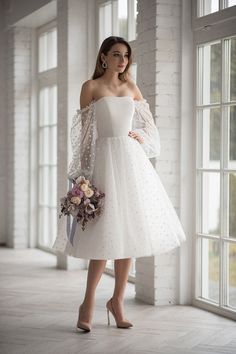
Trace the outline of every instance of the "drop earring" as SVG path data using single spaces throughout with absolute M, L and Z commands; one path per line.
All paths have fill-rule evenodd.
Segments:
M 104 62 L 106 61 L 102 62 L 102 67 L 105 69 L 108 67 L 106 62 Z

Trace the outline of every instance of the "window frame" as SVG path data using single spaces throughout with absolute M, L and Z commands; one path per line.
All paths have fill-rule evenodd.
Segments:
M 36 242 L 36 247 L 42 250 L 49 252 L 53 254 L 54 253 L 49 246 L 42 245 L 39 241 L 39 213 L 40 209 L 39 202 L 39 168 L 40 170 L 39 161 L 39 153 L 40 129 L 39 122 L 40 106 L 39 102 L 40 98 L 40 90 L 45 87 L 50 87 L 55 85 L 58 89 L 57 82 L 57 69 L 58 65 L 55 67 L 39 72 L 39 38 L 42 33 L 49 31 L 54 28 L 58 29 L 57 28 L 57 20 L 55 19 L 37 28 L 35 34 L 35 70 L 34 68 L 35 76 L 35 103 L 36 101 L 35 108 L 36 128 L 37 132 L 36 134 L 37 138 L 36 145 L 36 177 L 37 175 L 36 188 L 37 192 L 36 193 L 37 217 L 37 226 L 35 238 Z
M 200 168 L 197 159 L 199 148 L 198 144 L 199 142 L 197 135 L 198 129 L 197 111 L 199 107 L 203 108 L 208 106 L 211 107 L 215 104 L 204 105 L 204 104 L 199 105 L 197 100 L 198 90 L 197 83 L 198 71 L 198 46 L 213 42 L 219 40 L 223 49 L 222 43 L 227 38 L 236 36 L 235 24 L 236 10 L 236 6 L 224 9 L 221 0 L 220 11 L 201 17 L 197 17 L 197 2 L 192 0 L 192 20 L 194 61 L 193 66 L 194 74 L 193 97 L 194 110 L 195 144 L 195 168 L 194 177 L 195 199 L 195 223 L 194 258 L 194 282 L 193 305 L 200 307 L 209 311 L 214 312 L 229 318 L 236 319 L 236 310 L 225 307 L 224 301 L 226 298 L 225 285 L 227 274 L 224 273 L 228 266 L 222 264 L 223 253 L 226 252 L 225 245 L 229 241 L 235 244 L 236 240 L 225 236 L 226 226 L 226 221 L 223 217 L 223 211 L 225 204 L 224 196 L 227 191 L 227 184 L 225 180 L 227 176 L 225 174 L 231 171 L 229 167 L 225 165 L 227 146 L 228 142 L 225 135 L 228 127 L 226 120 L 221 121 L 221 150 L 220 165 L 219 169 Z M 220 195 L 220 218 L 223 222 L 220 225 L 221 229 L 219 238 L 220 248 L 219 291 L 219 305 L 215 305 L 210 301 L 199 297 L 201 290 L 201 286 L 200 282 L 201 276 L 201 244 L 203 237 L 199 238 L 198 228 L 199 222 L 197 216 L 200 215 L 199 206 L 198 184 L 199 172 L 203 173 L 203 171 L 210 172 L 217 171 L 220 175 L 220 182 L 221 186 Z M 222 75 L 221 80 L 221 100 L 219 105 L 222 110 L 226 106 L 230 106 L 229 102 L 224 101 L 224 89 L 223 85 L 225 81 L 223 68 L 224 62 L 224 50 L 222 50 L 221 71 Z M 215 236 L 203 235 L 206 238 L 213 240 Z
M 97 50 L 99 50 L 100 45 L 102 41 L 101 35 L 101 31 L 99 27 L 100 15 L 100 7 L 104 6 L 106 3 L 110 3 L 112 7 L 112 34 L 110 35 L 118 35 L 119 29 L 119 25 L 117 20 L 118 18 L 118 0 L 99 0 L 96 2 L 97 24 L 97 32 L 96 30 L 97 36 Z M 132 45 L 136 40 L 135 36 L 136 28 L 134 23 L 131 19 L 134 14 L 135 9 L 134 6 L 134 0 L 127 0 L 128 24 L 127 22 L 128 30 L 128 37 L 125 39 Z M 135 39 L 130 39 L 130 38 L 134 38 Z

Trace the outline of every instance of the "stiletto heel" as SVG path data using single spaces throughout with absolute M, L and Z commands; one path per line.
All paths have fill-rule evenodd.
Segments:
M 107 313 L 108 321 L 108 325 L 110 325 L 110 320 L 109 313 L 109 309 L 107 307 Z
M 90 332 L 91 330 L 91 324 L 89 322 L 81 321 L 80 318 L 81 309 L 82 303 L 79 308 L 79 316 L 76 329 L 77 329 L 78 332 L 81 329 L 87 332 Z
M 108 325 L 110 325 L 109 311 L 111 312 L 114 317 L 114 318 L 116 322 L 117 327 L 120 328 L 128 328 L 133 326 L 133 324 L 131 322 L 127 321 L 118 321 L 118 320 L 115 313 L 112 303 L 112 297 L 106 304 L 108 320 Z

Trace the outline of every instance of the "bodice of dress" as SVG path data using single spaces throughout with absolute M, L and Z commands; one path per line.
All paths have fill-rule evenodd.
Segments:
M 72 120 L 71 133 L 72 159 L 69 166 L 68 173 L 68 177 L 70 180 L 82 175 L 89 179 L 92 178 L 95 160 L 96 150 L 96 141 L 100 138 L 109 137 L 128 136 L 129 131 L 137 132 L 144 141 L 141 145 L 148 158 L 158 156 L 160 152 L 160 139 L 158 130 L 154 122 L 153 117 L 146 99 L 136 100 L 129 96 L 105 96 L 95 101 L 93 100 L 88 106 L 77 110 Z
M 134 105 L 134 100 L 129 96 L 124 96 L 120 97 L 114 96 L 104 96 L 96 101 L 95 104 L 96 117 L 98 138 L 101 137 L 107 137 L 128 136 L 128 132 L 132 129 L 132 120 L 134 113 L 135 108 Z

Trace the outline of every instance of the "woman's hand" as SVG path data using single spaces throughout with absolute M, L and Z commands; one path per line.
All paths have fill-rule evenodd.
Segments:
M 138 140 L 138 141 L 141 145 L 144 141 L 143 137 L 142 137 L 138 134 L 132 131 L 130 131 L 128 135 L 133 138 L 137 140 Z

